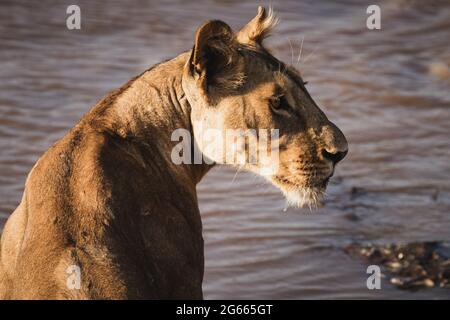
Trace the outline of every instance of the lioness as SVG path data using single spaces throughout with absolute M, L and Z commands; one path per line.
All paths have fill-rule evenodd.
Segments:
M 5 225 L 1 239 L 0 282 L 0 297 L 4 299 L 151 299 L 178 298 L 201 299 L 204 268 L 204 252 L 201 220 L 197 200 L 196 185 L 210 168 L 211 164 L 174 164 L 170 156 L 174 143 L 170 136 L 175 129 L 186 128 L 192 133 L 199 148 L 217 163 L 224 163 L 214 152 L 206 152 L 198 138 L 206 128 L 234 129 L 279 128 L 279 165 L 276 172 L 266 177 L 284 192 L 292 205 L 314 204 L 324 190 L 337 162 L 347 154 L 347 142 L 341 131 L 331 123 L 310 97 L 298 72 L 275 58 L 263 46 L 262 42 L 276 23 L 273 13 L 259 6 L 256 17 L 236 33 L 223 21 L 207 21 L 196 30 L 194 48 L 169 61 L 156 65 L 98 102 L 71 130 L 39 159 L 28 176 L 22 200 Z M 78 267 L 80 284 L 70 283 L 71 272 Z M 248 170 L 257 171 L 258 163 L 245 165 Z

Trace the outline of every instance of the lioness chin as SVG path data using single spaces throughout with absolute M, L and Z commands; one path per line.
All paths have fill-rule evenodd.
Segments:
M 202 227 L 197 201 L 196 185 L 210 168 L 211 164 L 175 164 L 170 157 L 174 144 L 170 133 L 179 128 L 188 129 L 201 152 L 216 163 L 226 163 L 211 145 L 207 148 L 199 138 L 207 128 L 251 130 L 261 128 L 278 130 L 279 160 L 277 168 L 265 177 L 283 191 L 292 205 L 316 204 L 337 164 L 347 153 L 347 142 L 340 130 L 328 120 L 309 95 L 300 74 L 271 55 L 263 46 L 263 41 L 276 23 L 274 15 L 260 7 L 256 16 L 237 33 L 222 21 L 209 21 L 198 27 L 192 49 L 169 61 L 156 65 L 98 102 L 71 130 L 39 159 L 28 176 L 22 200 L 5 225 L 1 240 L 0 265 L 0 297 L 4 299 L 153 299 L 176 298 L 201 299 L 204 262 Z M 262 164 L 250 162 L 243 165 L 248 171 L 259 172 Z M 79 284 L 70 285 L 69 272 L 79 270 Z M 246 143 L 236 143 L 233 148 L 242 151 Z

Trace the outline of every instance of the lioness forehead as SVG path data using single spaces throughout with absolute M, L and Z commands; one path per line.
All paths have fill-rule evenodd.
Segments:
M 299 71 L 293 67 L 286 64 L 275 57 L 268 51 L 262 47 L 256 49 L 254 48 L 249 48 L 244 46 L 240 50 L 241 53 L 248 56 L 255 70 L 248 70 L 254 75 L 264 77 L 264 72 L 270 72 L 274 74 L 267 76 L 274 78 L 274 80 L 280 80 L 279 83 L 283 86 L 286 82 L 282 80 L 283 76 L 286 77 L 296 85 L 302 87 L 303 87 L 304 83 L 302 79 Z

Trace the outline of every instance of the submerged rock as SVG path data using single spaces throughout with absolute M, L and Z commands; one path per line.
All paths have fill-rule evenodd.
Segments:
M 412 290 L 416 289 L 437 287 L 450 288 L 450 243 L 438 242 L 423 242 L 419 243 L 379 245 L 366 245 L 352 244 L 345 247 L 344 249 L 348 254 L 361 257 L 370 264 L 376 264 L 383 268 L 390 282 L 402 289 L 408 289 Z

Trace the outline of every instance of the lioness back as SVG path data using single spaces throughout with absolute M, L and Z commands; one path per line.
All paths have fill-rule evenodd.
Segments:
M 117 203 L 132 204 L 133 187 L 140 184 L 136 178 L 132 186 L 127 184 L 128 178 L 138 172 L 135 176 L 144 176 L 134 158 L 128 156 L 114 140 L 118 138 L 107 133 L 93 129 L 89 124 L 81 122 L 62 139 L 49 149 L 38 161 L 28 176 L 22 201 L 5 226 L 2 238 L 1 251 L 0 292 L 4 294 L 3 298 L 81 298 L 137 298 L 151 295 L 150 288 L 144 287 L 147 282 L 145 270 L 138 270 L 143 261 L 132 261 L 143 255 L 129 253 L 143 251 L 141 242 L 134 232 L 128 232 L 134 228 L 126 217 L 137 212 L 136 207 L 121 208 L 123 215 L 117 216 Z M 67 283 L 71 266 L 81 267 L 83 271 L 83 282 L 88 284 L 77 290 L 71 290 Z M 123 189 L 119 199 L 112 197 L 116 180 L 121 180 L 120 185 Z M 120 272 L 125 265 L 128 272 Z M 124 197 L 128 197 L 127 202 L 121 202 Z M 126 170 L 120 170 L 122 166 L 126 166 Z

